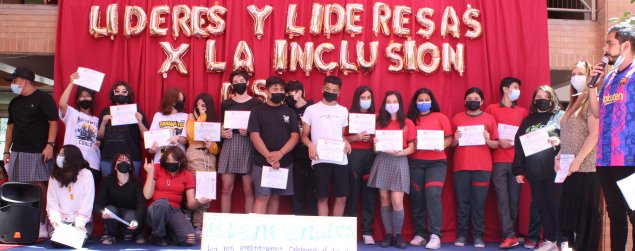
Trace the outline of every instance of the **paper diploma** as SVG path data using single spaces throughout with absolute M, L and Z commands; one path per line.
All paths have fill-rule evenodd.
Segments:
M 459 139 L 459 146 L 473 146 L 484 145 L 486 144 L 484 134 L 485 129 L 484 125 L 477 125 L 473 126 L 460 126 L 456 129 L 462 133 Z
M 521 136 L 520 137 L 520 141 L 524 151 L 526 157 L 542 151 L 549 148 L 553 147 L 549 142 L 549 137 L 546 127 L 526 134 Z
M 318 139 L 317 146 L 317 151 L 319 160 L 331 161 L 336 162 L 342 162 L 344 157 L 344 153 L 345 143 L 342 141 L 328 140 L 322 139 Z
M 633 174 L 621 180 L 617 181 L 617 184 L 625 198 L 626 201 L 630 209 L 635 211 L 635 174 Z
M 559 160 L 560 166 L 559 171 L 557 172 L 554 183 L 563 183 L 569 174 L 570 166 L 572 162 L 574 159 L 575 155 L 571 154 L 561 154 L 560 157 L 560 162 Z
M 365 131 L 369 134 L 375 134 L 376 116 L 373 114 L 351 113 L 349 115 L 349 134 L 357 134 L 361 133 Z
M 194 122 L 194 141 L 211 141 L 218 142 L 220 141 L 221 125 L 220 123 L 210 122 Z
M 444 150 L 444 131 L 440 130 L 417 130 L 417 150 Z
M 287 182 L 289 171 L 289 169 L 285 168 L 274 169 L 273 167 L 267 166 L 263 166 L 262 168 L 261 183 L 261 187 L 264 187 L 280 189 L 287 189 Z
M 215 200 L 216 198 L 217 176 L 217 172 L 203 171 L 196 171 L 196 180 L 195 199 L 206 198 L 211 200 Z
M 504 139 L 513 141 L 512 142 L 512 145 L 515 138 L 515 136 L 519 128 L 520 127 L 504 124 L 498 124 L 498 129 L 499 139 Z
M 399 151 L 403 150 L 403 130 L 376 130 L 376 135 L 377 141 L 375 144 L 375 151 Z
M 157 130 L 147 131 L 143 133 L 144 137 L 145 148 L 147 149 L 152 148 L 154 142 L 158 142 L 158 147 L 162 147 L 170 145 L 169 140 L 172 136 L 171 133 L 171 129 L 159 129 Z
M 228 129 L 247 129 L 250 115 L 251 111 L 225 111 L 224 119 L 223 128 Z
M 138 124 L 138 121 L 136 117 L 137 109 L 137 104 L 129 104 L 127 105 L 122 105 L 110 106 L 111 121 L 111 125 L 114 126 L 132 124 Z
M 52 241 L 72 247 L 76 249 L 81 249 L 86 238 L 86 231 L 81 230 L 73 226 L 61 223 L 58 226 L 53 233 L 51 240 Z
M 106 208 L 104 208 L 104 213 L 108 214 L 111 217 L 116 220 L 122 223 L 127 226 L 131 226 L 131 223 L 127 222 L 121 218 L 119 217 L 114 213 Z
M 74 80 L 73 82 L 75 85 L 82 86 L 95 91 L 99 93 L 105 74 L 97 71 L 93 70 L 87 68 L 79 67 L 77 71 L 79 78 Z

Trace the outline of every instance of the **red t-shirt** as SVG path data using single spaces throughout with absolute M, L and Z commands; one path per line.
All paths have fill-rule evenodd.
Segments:
M 418 117 L 418 122 L 415 126 L 417 130 L 440 130 L 444 131 L 444 136 L 448 137 L 452 137 L 452 131 L 450 123 L 448 118 L 444 114 L 437 112 L 432 112 L 432 113 Z M 447 158 L 445 151 L 420 150 L 416 150 L 409 158 L 413 159 L 422 160 L 442 160 Z
M 492 171 L 492 162 L 491 149 L 486 143 L 485 145 L 475 146 L 457 146 L 454 155 L 454 172 L 466 170 L 471 171 Z M 498 138 L 497 125 L 494 117 L 484 111 L 479 116 L 469 116 L 464 112 L 455 115 L 452 121 L 453 132 L 456 132 L 458 126 L 467 126 L 484 125 L 485 129 L 490 135 L 490 140 L 497 140 Z
M 369 135 L 371 136 L 369 140 L 366 142 L 361 141 L 350 142 L 351 148 L 354 149 L 373 149 L 373 139 L 374 135 Z M 349 131 L 348 126 L 345 130 L 345 136 L 347 137 L 351 135 L 356 135 L 354 134 L 350 134 Z
M 407 148 L 409 142 L 415 141 L 416 139 L 416 130 L 414 124 L 411 120 L 406 118 L 405 120 L 405 124 L 404 128 L 400 128 L 400 123 L 396 120 L 391 121 L 386 127 L 382 128 L 378 124 L 376 128 L 378 129 L 376 130 L 403 130 L 403 145 L 404 149 Z
M 191 172 L 184 170 L 177 172 L 173 177 L 165 168 L 161 168 L 160 164 L 155 164 L 154 178 L 155 180 L 155 191 L 153 196 L 149 203 L 150 204 L 157 200 L 164 198 L 167 199 L 172 207 L 181 208 L 180 204 L 183 198 L 183 195 L 187 189 L 195 189 L 195 181 Z
M 493 116 L 497 124 L 505 124 L 519 127 L 524 118 L 528 115 L 528 111 L 524 108 L 518 106 L 512 107 L 501 106 L 498 104 L 492 104 L 487 107 L 485 111 Z M 514 158 L 515 148 L 513 147 L 506 149 L 499 147 L 493 151 L 493 163 L 512 163 Z

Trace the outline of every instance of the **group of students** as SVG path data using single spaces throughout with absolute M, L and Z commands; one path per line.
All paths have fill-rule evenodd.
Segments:
M 447 172 L 446 148 L 454 147 L 452 176 L 457 206 L 456 246 L 465 246 L 467 239 L 470 219 L 474 247 L 484 247 L 485 201 L 491 181 L 496 189 L 499 216 L 504 239 L 500 247 L 506 249 L 519 245 L 516 230 L 520 184 L 528 181 L 531 185 L 532 199 L 544 231 L 544 240 L 538 245 L 528 238 L 524 247 L 540 250 L 557 250 L 557 243 L 574 246 L 576 250 L 593 250 L 598 247 L 600 230 L 600 186 L 595 171 L 595 149 L 598 131 L 598 119 L 592 115 L 586 83 L 592 70 L 587 62 L 578 62 L 572 69 L 571 102 L 564 112 L 553 89 L 547 85 L 534 89 L 529 111 L 515 104 L 520 95 L 521 80 L 507 77 L 500 82 L 501 101 L 483 108 L 485 97 L 478 87 L 469 88 L 464 95 L 465 110 L 450 119 L 441 112 L 439 103 L 430 89 L 418 88 L 407 105 L 399 91 L 386 91 L 377 107 L 375 93 L 369 86 L 360 86 L 354 92 L 350 109 L 337 103 L 343 83 L 338 77 L 328 76 L 323 80 L 321 101 L 314 103 L 304 98 L 304 86 L 298 81 L 286 82 L 277 76 L 268 77 L 265 85 L 266 101 L 252 97 L 246 91 L 250 76 L 244 71 L 233 71 L 229 77 L 234 95 L 221 103 L 218 117 L 211 94 L 203 93 L 194 98 L 192 113 L 184 113 L 185 92 L 171 87 L 165 93 L 150 126 L 143 112 L 136 112 L 137 124 L 113 126 L 109 108 L 104 108 L 96 118 L 93 108 L 95 92 L 82 87 L 77 88 L 74 99 L 77 109 L 68 104 L 77 74 L 72 74 L 70 82 L 60 97 L 58 112 L 50 112 L 57 107 L 30 84 L 32 72 L 24 69 L 11 75 L 12 89 L 19 95 L 10 104 L 9 129 L 5 158 L 11 181 L 48 181 L 46 212 L 53 229 L 64 223 L 92 232 L 91 215 L 95 212 L 103 218 L 105 229 L 101 244 L 113 244 L 118 237 L 145 244 L 144 227 L 151 228 L 150 241 L 157 245 L 193 245 L 200 236 L 204 213 L 209 209 L 210 198 L 195 198 L 195 176 L 198 171 L 217 171 L 222 175 L 221 212 L 231 212 L 231 197 L 237 175 L 242 179 L 246 213 L 278 214 L 280 196 L 293 195 L 292 214 L 329 215 L 329 197 L 334 198 L 331 210 L 333 216 L 357 216 L 358 202 L 362 196 L 362 231 L 364 243 L 373 244 L 373 220 L 376 201 L 379 196 L 381 218 L 386 234 L 380 246 L 404 248 L 408 246 L 401 234 L 404 218 L 404 196 L 410 199 L 415 236 L 409 243 L 436 250 L 441 247 L 442 208 L 441 195 Z M 374 146 L 380 140 L 368 132 L 352 134 L 348 132 L 349 113 L 375 114 L 377 130 L 400 130 L 403 134 L 403 146 L 401 151 L 375 151 Z M 222 143 L 194 140 L 194 122 L 222 122 L 226 111 L 251 111 L 247 129 L 222 129 Z M 553 147 L 525 157 L 519 136 L 545 128 Z M 156 142 L 147 150 L 155 158 L 142 164 L 143 131 L 170 128 L 169 146 L 160 148 Z M 432 150 L 416 149 L 417 130 L 440 130 L 444 136 L 443 148 Z M 260 185 L 264 168 L 289 169 L 286 189 L 269 188 Z M 134 104 L 134 93 L 128 84 L 120 81 L 113 84 L 108 94 L 113 105 Z M 317 144 L 326 140 L 344 142 L 342 160 L 321 159 Z M 483 126 L 484 145 L 464 146 L 459 144 L 462 134 L 459 127 Z M 554 182 L 561 154 L 575 154 L 568 177 L 562 185 Z M 31 165 L 37 152 L 21 149 L 30 129 L 48 141 L 33 147 L 43 153 L 36 156 L 46 161 Z M 57 115 L 65 125 L 64 144 L 54 162 L 52 156 L 55 136 Z M 515 139 L 499 138 L 498 126 L 502 124 L 519 127 Z M 28 116 L 28 121 L 15 109 L 27 107 L 37 101 L 38 116 Z M 21 123 L 46 121 L 47 130 L 20 127 Z M 124 225 L 113 219 L 114 213 L 132 224 Z M 193 211 L 190 223 L 181 208 Z M 145 181 L 139 178 L 142 166 L 147 174 Z M 43 170 L 25 171 L 40 166 Z

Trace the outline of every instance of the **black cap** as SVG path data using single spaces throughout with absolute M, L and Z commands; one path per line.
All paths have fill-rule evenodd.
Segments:
M 33 72 L 29 69 L 24 67 L 17 67 L 13 73 L 4 77 L 4 80 L 10 82 L 14 80 L 15 78 L 19 77 L 30 81 L 34 81 L 35 76 Z

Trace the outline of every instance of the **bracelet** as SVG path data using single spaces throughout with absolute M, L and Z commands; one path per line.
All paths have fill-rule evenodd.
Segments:
M 10 152 L 5 152 L 2 154 L 7 155 L 5 154 L 10 154 Z

